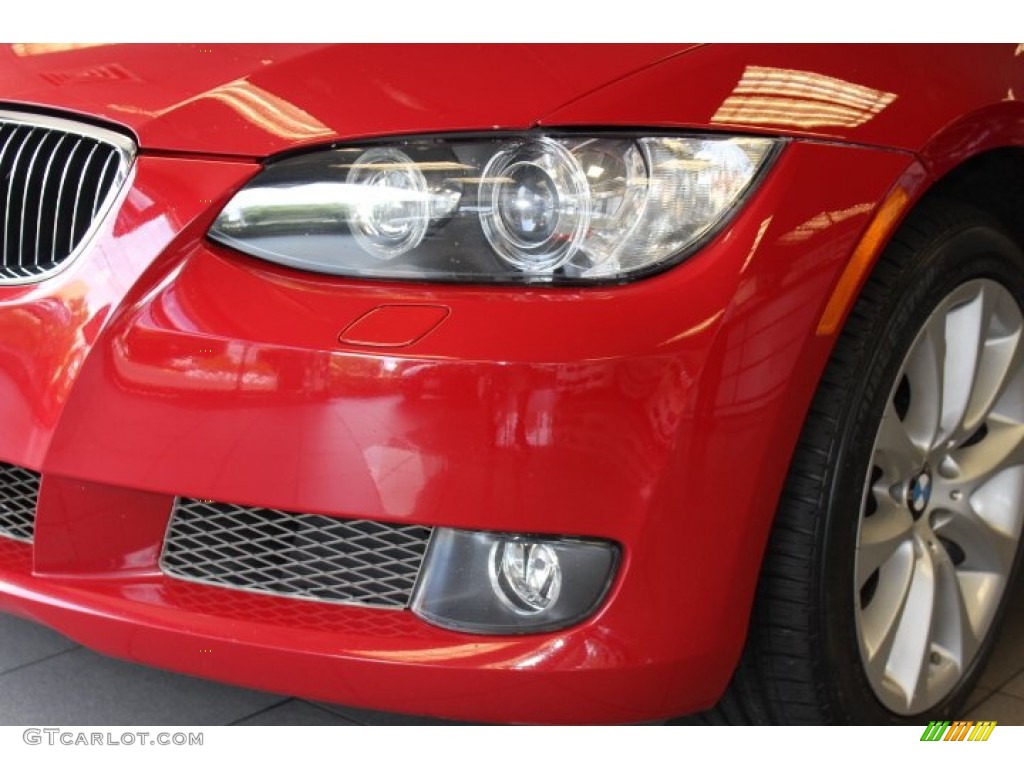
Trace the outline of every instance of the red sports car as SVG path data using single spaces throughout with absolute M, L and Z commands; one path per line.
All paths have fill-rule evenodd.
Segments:
M 1024 46 L 94 46 L 19 44 L 0 49 L 0 604 L 108 654 L 218 680 L 363 707 L 494 722 L 636 722 L 700 712 L 710 723 L 901 723 L 957 716 L 992 647 L 1021 553 L 1024 478 Z

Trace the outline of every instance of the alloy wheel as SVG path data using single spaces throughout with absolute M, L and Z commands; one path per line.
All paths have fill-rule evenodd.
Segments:
M 970 669 L 990 630 L 1014 565 L 1024 517 L 1024 315 L 1009 290 L 992 279 L 974 279 L 959 286 L 941 301 L 921 328 L 905 356 L 878 425 L 861 505 L 854 570 L 854 601 L 860 660 L 875 696 L 894 714 L 908 716 L 929 710 L 949 695 Z

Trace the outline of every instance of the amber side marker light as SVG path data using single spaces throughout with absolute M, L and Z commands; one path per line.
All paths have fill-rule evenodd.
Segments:
M 903 186 L 897 186 L 889 194 L 883 202 L 862 237 L 841 276 L 826 306 L 815 333 L 819 336 L 830 336 L 837 332 L 867 272 L 875 262 L 875 258 L 887 241 L 910 201 L 910 195 Z

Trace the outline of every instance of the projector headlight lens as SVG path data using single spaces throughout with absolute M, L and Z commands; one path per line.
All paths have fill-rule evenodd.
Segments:
M 352 235 L 365 251 L 382 259 L 392 259 L 410 251 L 421 243 L 429 225 L 429 199 L 426 178 L 409 156 L 399 150 L 391 148 L 375 148 L 363 153 L 348 172 L 346 184 L 363 189 L 365 193 L 351 211 L 350 226 Z
M 483 172 L 483 190 L 480 220 L 486 239 L 497 255 L 522 272 L 551 272 L 561 267 L 577 253 L 590 224 L 590 193 L 586 178 L 576 158 L 562 145 L 550 139 L 542 139 L 499 151 L 491 158 Z
M 775 153 L 780 142 L 764 138 L 711 136 L 557 136 L 533 134 L 469 140 L 417 139 L 386 144 L 315 151 L 271 163 L 227 204 L 209 232 L 211 239 L 245 253 L 288 266 L 329 274 L 388 279 L 520 283 L 583 283 L 631 279 L 666 269 L 694 251 L 731 217 Z

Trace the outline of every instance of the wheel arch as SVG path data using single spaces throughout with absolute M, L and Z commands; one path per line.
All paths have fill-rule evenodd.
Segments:
M 785 624 L 797 622 L 795 609 L 790 604 L 794 598 L 784 599 L 783 622 L 777 626 L 776 615 L 759 599 L 753 602 L 748 629 L 748 647 L 741 659 L 732 682 L 718 706 L 700 717 L 703 722 L 768 723 L 776 716 L 760 707 L 761 687 L 764 681 L 752 676 L 753 672 L 750 644 L 753 638 L 760 637 L 774 670 L 789 680 L 789 685 L 809 689 L 813 682 L 810 677 L 788 678 L 788 659 L 800 654 L 802 646 L 791 638 L 796 637 Z M 770 591 L 778 598 L 779 584 L 797 583 L 796 573 L 805 567 L 783 550 L 779 542 L 791 544 L 800 539 L 817 538 L 826 518 L 813 512 L 824 500 L 823 495 L 816 498 L 808 489 L 812 483 L 808 478 L 806 461 L 810 459 L 837 467 L 844 462 L 843 454 L 833 452 L 834 444 L 828 445 L 828 458 L 822 459 L 826 452 L 820 438 L 804 451 L 804 466 L 793 476 L 792 471 L 786 482 L 787 487 L 772 517 L 758 574 L 758 594 L 762 592 L 763 583 L 767 578 L 775 584 Z M 990 185 L 995 185 L 990 176 L 992 167 L 1005 166 L 1008 161 L 1000 155 L 989 155 L 976 162 L 964 164 L 959 173 L 952 173 L 943 183 L 928 187 L 906 210 L 907 215 L 921 208 L 933 210 L 922 210 L 922 218 L 916 217 L 919 224 L 930 216 L 933 225 L 946 221 L 938 211 L 948 210 L 960 212 L 960 217 L 973 216 L 974 223 L 999 223 L 999 218 L 986 206 L 980 206 L 977 199 L 970 196 L 979 192 L 987 179 Z M 833 428 L 825 423 L 831 408 L 838 403 L 853 403 L 861 401 L 859 397 L 837 397 L 841 392 L 837 385 L 838 379 L 833 374 L 831 391 L 827 390 L 824 399 L 819 398 L 816 385 L 803 419 L 812 425 L 811 415 L 816 413 L 817 432 Z M 798 584 L 807 594 L 818 600 L 815 584 L 836 583 L 823 569 L 814 579 Z M 850 360 L 850 346 L 848 342 L 838 357 L 829 351 L 824 354 L 826 368 L 830 367 L 832 358 Z M 913 263 L 913 259 L 888 257 L 875 267 L 887 264 L 891 273 L 894 265 Z M 758 635 L 749 635 L 756 618 L 769 628 Z M 890 240 L 897 238 L 903 227 L 895 226 Z M 968 264 L 970 260 L 960 259 L 947 265 Z M 768 558 L 768 550 L 775 547 L 774 561 Z M 887 338 L 886 334 L 864 336 L 860 337 Z M 860 381 L 859 377 L 847 377 L 845 381 Z M 1011 162 L 1022 162 L 1015 153 Z M 1001 242 L 1009 244 L 1007 237 L 1000 237 Z M 773 687 L 773 695 L 779 694 L 780 689 Z M 878 249 L 880 254 L 888 250 L 884 246 Z M 870 268 L 867 272 L 869 279 L 874 270 Z M 845 328 L 840 328 L 842 335 L 846 339 Z M 805 434 L 808 428 L 806 423 L 801 431 Z M 782 509 L 788 506 L 788 513 L 784 514 Z M 993 194 L 998 197 L 998 186 Z M 963 203 L 973 204 L 973 209 Z M 796 460 L 796 452 L 790 462 Z M 781 526 L 781 533 L 775 530 Z
M 871 274 L 887 247 L 914 212 L 939 199 L 968 204 L 987 212 L 1024 248 L 1024 104 L 1014 104 L 1020 107 L 1018 120 L 1008 120 L 1004 109 L 998 110 L 999 120 L 987 122 L 993 116 L 986 109 L 969 119 L 956 122 L 935 137 L 894 182 L 887 196 L 880 201 L 862 236 L 862 242 L 871 236 L 872 224 L 881 218 L 886 202 L 898 194 L 903 204 L 871 246 L 870 260 L 860 268 L 854 288 L 844 299 L 840 321 L 830 333 L 821 333 L 806 346 L 805 354 L 818 360 L 818 380 L 822 375 L 849 314 L 859 298 Z M 806 421 L 814 400 L 816 385 L 800 395 L 802 419 Z M 777 508 L 765 530 L 761 566 L 777 516 Z M 746 632 L 754 605 L 752 595 L 748 605 Z M 851 265 L 858 254 L 856 247 L 849 257 Z M 832 294 L 841 288 L 838 282 Z M 760 565 L 757 571 L 760 580 Z
M 933 198 L 941 197 L 969 204 L 985 211 L 996 218 L 1019 243 L 1024 243 L 1024 102 L 1018 101 L 1011 90 L 1003 101 L 986 106 L 964 115 L 942 128 L 916 153 L 923 176 L 914 192 L 907 214 Z
M 966 203 L 983 210 L 995 218 L 1019 244 L 1024 245 L 1024 143 L 1018 146 L 1007 146 L 991 149 L 974 155 L 952 168 L 927 189 L 919 203 L 937 196 Z

